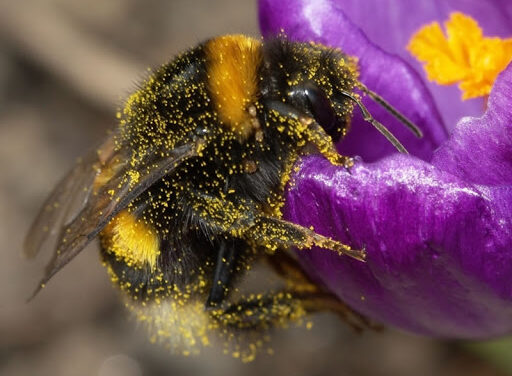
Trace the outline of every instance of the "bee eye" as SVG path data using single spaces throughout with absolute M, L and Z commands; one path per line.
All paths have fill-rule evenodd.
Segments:
M 330 100 L 325 93 L 325 92 L 312 83 L 306 83 L 303 88 L 306 97 L 312 113 L 315 119 L 324 129 L 329 135 L 334 136 L 338 127 L 338 119 Z
M 312 82 L 307 82 L 297 87 L 294 87 L 292 91 L 289 92 L 289 96 L 295 99 L 296 105 L 305 106 L 310 110 L 311 114 L 319 125 L 336 141 L 340 136 L 337 131 L 339 127 L 339 121 L 330 100 L 324 91 Z

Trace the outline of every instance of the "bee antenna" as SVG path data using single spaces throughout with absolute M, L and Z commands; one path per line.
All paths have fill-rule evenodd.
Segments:
M 363 116 L 363 119 L 373 125 L 398 151 L 404 154 L 408 154 L 408 153 L 404 146 L 400 142 L 386 127 L 375 119 L 370 113 L 360 100 L 356 98 L 353 94 L 345 91 L 341 91 L 341 94 L 356 103 L 360 109 Z
M 386 110 L 404 125 L 418 138 L 422 138 L 423 134 L 420 128 L 407 118 L 382 97 L 376 93 L 369 89 L 363 84 L 360 81 L 357 86 L 359 89 L 369 96 L 369 97 Z

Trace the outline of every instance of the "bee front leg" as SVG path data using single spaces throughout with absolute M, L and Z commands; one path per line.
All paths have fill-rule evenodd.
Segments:
M 309 142 L 314 145 L 319 152 L 334 165 L 343 166 L 346 170 L 350 172 L 350 168 L 355 164 L 351 157 L 340 155 L 337 151 L 332 139 L 319 124 L 308 118 L 304 120 L 307 126 L 305 133 Z
M 354 164 L 353 159 L 347 156 L 340 155 L 337 151 L 334 143 L 332 137 L 328 135 L 322 126 L 312 117 L 300 111 L 296 108 L 280 101 L 271 100 L 266 102 L 267 107 L 283 116 L 287 116 L 297 121 L 299 126 L 296 128 L 305 138 L 313 146 L 327 159 L 332 163 L 336 165 L 344 166 L 348 171 Z

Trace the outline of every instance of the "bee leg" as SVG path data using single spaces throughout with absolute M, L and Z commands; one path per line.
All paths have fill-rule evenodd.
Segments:
M 337 315 L 356 332 L 360 333 L 366 329 L 376 330 L 381 330 L 383 329 L 382 325 L 378 324 L 361 314 L 355 311 L 332 294 L 324 292 L 316 292 L 318 293 L 302 294 L 301 299 L 305 310 L 309 313 L 330 311 Z
M 296 296 L 301 296 L 305 310 L 311 312 L 328 311 L 336 314 L 353 329 L 358 333 L 365 329 L 380 330 L 381 326 L 375 323 L 361 314 L 355 311 L 333 294 L 322 289 L 319 285 L 314 283 L 311 279 L 304 271 L 296 259 L 286 252 L 282 252 L 278 252 L 274 255 L 267 255 L 267 260 L 269 264 L 280 276 L 284 278 L 288 290 L 295 291 Z
M 233 239 L 221 239 L 214 271 L 214 275 L 210 292 L 205 307 L 207 309 L 212 309 L 219 305 L 224 299 L 231 281 L 231 277 L 235 267 L 236 259 L 236 254 L 240 241 L 236 241 Z
M 309 249 L 315 246 L 325 249 L 334 251 L 341 255 L 347 255 L 360 261 L 364 261 L 366 256 L 364 249 L 358 250 L 334 240 L 316 233 L 311 229 L 276 218 L 267 216 L 261 216 L 256 219 L 255 224 L 246 230 L 244 235 L 247 240 L 253 242 L 257 245 L 264 247 L 272 254 L 279 249 L 285 249 L 293 247 L 300 249 Z
M 295 298 L 290 292 L 284 291 L 262 294 L 255 294 L 244 298 L 222 310 L 217 310 L 211 312 L 213 318 L 218 321 L 221 325 L 239 330 L 263 330 L 275 327 L 283 327 L 287 325 L 291 322 L 295 322 L 303 318 L 306 313 L 300 300 Z
M 244 239 L 251 244 L 265 247 L 270 253 L 278 249 L 294 247 L 301 249 L 309 249 L 315 246 L 334 251 L 341 255 L 346 255 L 361 261 L 365 261 L 365 251 L 353 249 L 349 246 L 316 233 L 311 229 L 276 218 L 264 215 L 258 215 L 250 205 L 244 204 L 235 205 L 231 202 L 208 196 L 198 196 L 194 198 L 196 216 L 205 222 L 204 227 L 214 225 L 216 231 L 238 238 Z
M 321 288 L 313 282 L 306 274 L 301 267 L 299 263 L 288 251 L 282 250 L 273 254 L 265 254 L 265 260 L 272 269 L 285 280 L 287 288 L 302 291 L 316 291 Z
M 353 159 L 351 157 L 340 155 L 336 149 L 331 137 L 327 134 L 323 128 L 317 123 L 308 118 L 302 121 L 312 121 L 307 123 L 307 127 L 306 134 L 309 142 L 311 142 L 321 154 L 333 164 L 345 167 L 349 171 L 350 167 L 352 167 L 354 163 Z
M 379 327 L 328 293 L 321 293 L 303 292 L 283 290 L 273 293 L 252 295 L 229 306 L 225 309 L 212 312 L 214 318 L 223 325 L 240 330 L 263 330 L 276 327 L 285 327 L 294 322 L 299 322 L 306 314 L 325 311 L 330 311 L 337 314 L 358 333 L 367 328 L 380 329 Z
M 318 151 L 333 164 L 343 166 L 348 170 L 354 163 L 352 158 L 345 156 L 339 154 L 336 149 L 331 136 L 327 134 L 323 127 L 315 121 L 315 119 L 287 104 L 276 100 L 271 100 L 266 102 L 267 107 L 285 116 L 288 116 L 296 120 L 301 124 L 303 129 L 302 131 L 308 141 L 315 146 Z

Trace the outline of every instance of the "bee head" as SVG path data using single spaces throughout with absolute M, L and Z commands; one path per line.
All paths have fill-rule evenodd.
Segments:
M 278 38 L 264 43 L 264 56 L 266 73 L 263 85 L 263 96 L 283 102 L 292 107 L 298 112 L 315 119 L 334 140 L 338 140 L 346 131 L 348 127 L 354 103 L 342 93 L 352 93 L 357 83 L 357 66 L 355 60 L 337 50 L 313 43 L 301 43 L 291 42 L 283 38 Z

